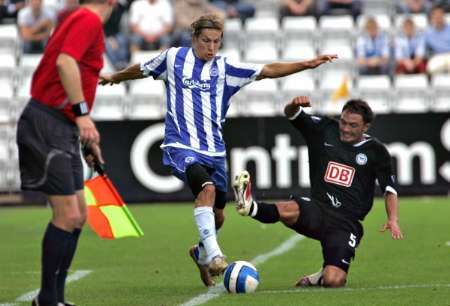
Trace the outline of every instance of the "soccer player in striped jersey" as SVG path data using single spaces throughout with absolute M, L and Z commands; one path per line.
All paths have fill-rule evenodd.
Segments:
M 187 183 L 195 196 L 194 216 L 201 242 L 190 249 L 190 254 L 199 268 L 202 281 L 207 286 L 215 285 L 212 277 L 222 274 L 227 264 L 216 237 L 216 232 L 223 224 L 227 190 L 226 151 L 222 133 L 222 128 L 230 102 L 231 97 L 244 86 L 254 81 L 266 78 L 278 78 L 309 69 L 313 69 L 326 62 L 331 62 L 337 55 L 322 55 L 312 60 L 292 62 L 278 62 L 262 65 L 235 62 L 225 57 L 217 55 L 223 36 L 223 21 L 214 15 L 206 15 L 201 17 L 192 24 L 192 47 L 169 48 L 156 57 L 148 61 L 132 65 L 125 69 L 114 74 L 102 76 L 100 84 L 116 84 L 126 80 L 138 79 L 151 76 L 156 80 L 164 80 L 166 88 L 167 112 L 165 122 L 165 137 L 162 145 L 163 153 L 163 163 L 171 168 L 174 175 Z

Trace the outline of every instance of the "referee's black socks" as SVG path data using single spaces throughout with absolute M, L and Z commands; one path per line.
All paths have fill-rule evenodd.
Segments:
M 251 208 L 250 213 L 251 216 L 255 219 L 263 223 L 275 223 L 279 221 L 279 213 L 277 208 L 275 204 L 271 204 L 262 202 L 256 203 L 258 202 L 254 201 Z
M 67 251 L 69 244 L 69 242 L 73 234 L 72 233 L 58 228 L 51 223 L 49 223 L 45 232 L 42 243 L 41 274 L 41 286 L 38 298 L 39 302 L 44 305 L 57 305 L 56 277 L 56 274 Z
M 65 290 L 65 283 L 69 269 L 75 253 L 77 246 L 79 237 L 81 233 L 81 229 L 76 228 L 69 239 L 68 246 L 59 266 L 58 272 L 56 280 L 57 297 L 57 301 L 64 304 L 65 298 L 64 292 Z

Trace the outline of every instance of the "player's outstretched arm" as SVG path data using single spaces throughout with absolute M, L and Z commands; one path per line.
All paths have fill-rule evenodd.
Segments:
M 311 60 L 292 62 L 276 62 L 264 65 L 262 70 L 260 74 L 257 78 L 257 80 L 268 78 L 277 78 L 282 77 L 308 69 L 313 69 L 325 63 L 330 62 L 339 57 L 335 55 L 321 55 Z
M 385 204 L 388 221 L 381 227 L 380 231 L 383 232 L 389 229 L 391 233 L 391 237 L 396 240 L 403 239 L 403 235 L 398 222 L 398 199 L 396 194 L 390 192 L 386 192 L 385 197 Z
M 286 117 L 290 118 L 294 116 L 300 109 L 302 107 L 309 107 L 311 106 L 309 97 L 305 96 L 298 96 L 294 98 L 293 99 L 293 100 L 285 106 L 284 112 L 286 116 Z
M 140 68 L 140 64 L 134 64 L 122 70 L 112 74 L 104 74 L 100 75 L 99 80 L 99 84 L 101 85 L 105 85 L 110 84 L 108 85 L 118 84 L 123 81 L 144 78 L 146 77 L 143 73 Z

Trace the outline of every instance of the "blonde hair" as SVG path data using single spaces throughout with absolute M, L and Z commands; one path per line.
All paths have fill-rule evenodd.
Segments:
M 207 14 L 209 15 L 204 15 L 202 16 L 191 24 L 192 35 L 195 36 L 199 36 L 202 30 L 205 29 L 213 29 L 218 30 L 223 33 L 221 34 L 223 35 L 224 24 L 222 19 L 218 16 L 214 14 Z

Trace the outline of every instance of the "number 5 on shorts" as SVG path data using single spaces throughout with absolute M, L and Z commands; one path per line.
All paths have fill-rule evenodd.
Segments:
M 356 246 L 356 237 L 357 239 L 356 235 L 355 235 L 352 233 L 350 233 L 350 237 L 348 243 L 351 247 L 355 248 Z

